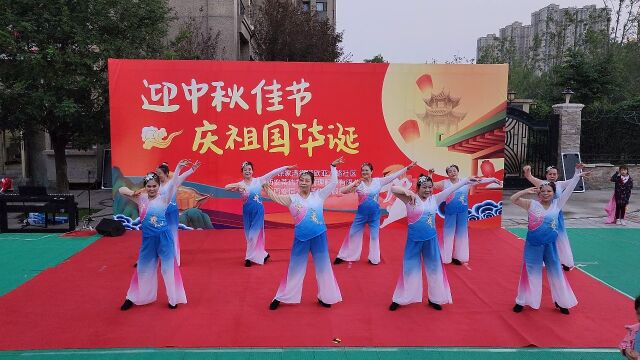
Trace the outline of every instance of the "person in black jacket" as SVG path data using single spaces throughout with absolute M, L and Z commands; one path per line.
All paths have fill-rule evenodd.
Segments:
M 615 183 L 614 195 L 616 206 L 616 210 L 615 214 L 616 224 L 622 225 L 626 225 L 624 220 L 626 207 L 628 205 L 633 185 L 633 181 L 629 174 L 629 168 L 625 165 L 621 165 L 616 173 L 611 177 L 611 181 Z

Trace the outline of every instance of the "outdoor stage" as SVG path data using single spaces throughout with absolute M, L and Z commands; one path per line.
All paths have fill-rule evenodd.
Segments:
M 159 301 L 123 312 L 118 309 L 124 299 L 138 251 L 140 232 L 129 232 L 121 237 L 100 239 L 58 266 L 47 270 L 0 299 L 0 350 L 85 348 L 204 347 L 346 347 L 467 346 L 494 347 L 615 347 L 620 339 L 623 326 L 630 322 L 631 302 L 628 298 L 598 282 L 577 269 L 566 274 L 580 302 L 567 317 L 554 310 L 546 280 L 541 310 L 536 311 L 526 308 L 520 315 L 511 312 L 520 271 L 523 242 L 504 229 L 471 229 L 471 263 L 467 266 L 446 265 L 454 303 L 437 312 L 424 303 L 405 306 L 394 312 L 387 310 L 400 270 L 407 225 L 399 224 L 381 230 L 383 263 L 375 267 L 366 262 L 366 246 L 364 259 L 356 263 L 333 266 L 344 300 L 329 309 L 317 305 L 315 280 L 310 260 L 301 305 L 282 305 L 274 312 L 267 308 L 287 267 L 293 229 L 267 229 L 267 247 L 272 259 L 264 266 L 243 267 L 245 244 L 243 230 L 181 231 L 182 271 L 189 303 L 173 311 L 168 309 L 163 286 L 159 286 Z M 329 229 L 330 253 L 334 257 L 347 229 Z

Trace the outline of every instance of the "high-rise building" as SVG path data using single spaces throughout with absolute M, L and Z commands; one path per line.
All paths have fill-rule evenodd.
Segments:
M 218 46 L 218 52 L 222 60 L 252 60 L 251 41 L 253 37 L 253 29 L 249 11 L 252 5 L 252 0 L 169 0 L 169 6 L 174 9 L 177 19 L 169 31 L 169 38 L 173 38 L 178 32 L 181 25 L 188 21 L 194 21 L 200 28 L 202 32 L 207 32 L 213 36 L 219 33 Z
M 176 11 L 177 20 L 169 31 L 169 38 L 175 37 L 179 30 L 180 24 L 190 20 L 195 20 L 201 27 L 202 31 L 207 31 L 212 35 L 219 34 L 218 51 L 221 59 L 228 60 L 253 60 L 253 32 L 254 28 L 251 19 L 250 13 L 256 9 L 262 4 L 264 0 L 169 0 L 169 5 Z M 335 27 L 336 21 L 336 0 L 288 0 L 301 6 L 308 11 L 314 11 L 322 18 L 327 18 Z
M 589 5 L 579 8 L 573 7 L 561 8 L 554 3 L 531 14 L 532 58 L 539 71 L 546 71 L 552 66 L 561 62 L 567 50 L 584 46 L 585 36 L 588 30 L 596 31 L 608 29 L 610 9 L 606 8 L 598 8 L 594 5 Z
M 529 53 L 531 46 L 531 25 L 524 25 L 520 22 L 515 22 L 500 29 L 499 33 L 499 37 L 505 41 L 505 45 L 514 51 L 512 55 L 520 59 L 526 59 L 529 57 Z
M 480 37 L 477 41 L 476 60 L 480 59 L 482 55 L 488 52 L 492 56 L 497 56 L 499 47 L 500 38 L 493 34 L 488 34 L 484 37 Z
M 331 24 L 335 27 L 336 21 L 336 0 L 302 0 L 302 5 L 305 10 L 315 11 L 322 19 L 328 19 Z
M 511 60 L 514 56 L 535 65 L 538 71 L 546 71 L 554 65 L 560 63 L 568 50 L 583 47 L 587 31 L 607 31 L 610 12 L 610 8 L 598 8 L 594 5 L 590 5 L 579 8 L 575 7 L 561 8 L 555 4 L 551 4 L 531 14 L 531 25 L 524 25 L 520 22 L 515 22 L 500 29 L 498 37 L 492 37 L 493 34 L 478 39 L 477 48 L 477 59 L 483 52 L 489 44 L 498 51 L 497 58 Z

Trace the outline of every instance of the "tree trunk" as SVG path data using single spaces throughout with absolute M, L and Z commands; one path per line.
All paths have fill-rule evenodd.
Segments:
M 31 130 L 26 130 L 24 133 L 25 148 L 27 155 L 26 159 L 27 163 L 27 175 L 29 179 L 29 184 L 35 186 L 41 186 L 48 187 L 49 184 L 47 170 L 46 161 L 44 153 L 45 149 L 45 134 L 42 130 L 36 129 Z
M 52 145 L 54 152 L 55 163 L 56 179 L 56 191 L 59 193 L 69 193 L 69 183 L 67 173 L 66 148 L 68 144 L 68 138 L 55 133 L 56 132 L 51 132 L 50 135 Z

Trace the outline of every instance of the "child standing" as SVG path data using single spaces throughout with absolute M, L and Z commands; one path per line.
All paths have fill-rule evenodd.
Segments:
M 640 297 L 639 295 L 635 300 L 635 310 L 637 319 L 639 322 L 633 325 L 624 326 L 627 330 L 627 334 L 619 345 L 622 355 L 629 359 L 636 359 L 640 358 Z
M 615 201 L 615 214 L 616 224 L 622 225 L 626 225 L 624 219 L 627 205 L 628 205 L 631 193 L 631 189 L 633 188 L 633 181 L 629 174 L 629 168 L 625 165 L 621 165 L 616 173 L 611 177 L 611 181 L 615 183 L 614 197 Z

